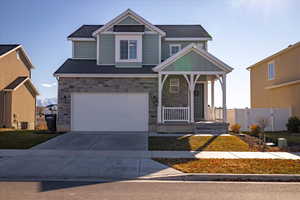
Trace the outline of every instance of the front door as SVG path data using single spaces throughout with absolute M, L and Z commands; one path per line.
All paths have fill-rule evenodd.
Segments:
M 202 120 L 204 120 L 204 84 L 202 83 L 198 83 L 195 85 L 194 96 L 194 118 L 196 122 Z

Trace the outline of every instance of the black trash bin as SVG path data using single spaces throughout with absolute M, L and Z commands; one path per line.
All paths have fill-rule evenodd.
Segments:
M 48 130 L 52 131 L 56 131 L 56 114 L 47 114 L 46 113 L 45 118 L 47 124 Z

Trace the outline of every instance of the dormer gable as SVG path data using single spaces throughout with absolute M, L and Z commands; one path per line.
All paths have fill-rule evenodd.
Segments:
M 92 35 L 95 37 L 100 33 L 106 32 L 110 32 L 114 30 L 114 26 L 117 25 L 143 25 L 145 26 L 145 30 L 155 32 L 156 32 L 160 35 L 165 37 L 166 33 L 157 27 L 152 24 L 148 21 L 133 11 L 129 9 L 128 9 L 122 13 L 95 31 L 94 31 Z

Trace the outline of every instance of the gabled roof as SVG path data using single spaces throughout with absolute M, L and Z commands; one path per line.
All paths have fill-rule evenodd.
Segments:
M 179 38 L 183 37 L 194 38 L 207 38 L 212 39 L 212 38 L 208 32 L 200 25 L 154 25 L 157 27 L 166 32 L 166 37 L 169 38 Z
M 35 93 L 37 95 L 39 95 L 39 93 L 31 81 L 29 77 L 25 77 L 21 76 L 19 77 L 18 77 L 12 82 L 4 88 L 4 91 L 13 91 L 17 90 L 20 86 L 26 83 L 28 83 Z
M 166 33 L 166 38 L 205 38 L 211 40 L 212 38 L 206 30 L 200 25 L 154 25 L 157 27 L 162 30 Z M 69 38 L 67 39 L 76 38 L 89 38 L 93 39 L 94 38 L 92 35 L 96 30 L 104 26 L 102 25 L 83 25 L 67 37 Z
M 26 63 L 25 63 L 29 69 L 33 69 L 34 67 L 24 48 L 23 49 L 22 45 L 18 44 L 0 44 L 0 59 L 5 56 L 9 54 L 9 53 L 13 51 L 20 50 L 20 52 L 21 52 L 23 56 L 26 61 Z
M 21 45 L 17 44 L 0 44 L 0 56 L 2 56 L 7 53 L 13 50 L 17 47 Z
M 70 38 L 93 38 L 92 34 L 98 29 L 102 27 L 104 25 L 83 25 L 67 37 Z
M 251 69 L 251 68 L 264 62 L 269 61 L 271 60 L 277 56 L 281 55 L 290 51 L 290 50 L 295 49 L 295 48 L 300 47 L 300 42 L 298 42 L 292 45 L 290 45 L 286 48 L 266 58 L 248 67 L 247 66 L 247 70 Z
M 166 60 L 155 67 L 152 69 L 156 72 L 162 71 L 164 68 L 173 63 L 185 55 L 192 51 L 196 52 L 197 53 L 206 59 L 213 63 L 223 71 L 227 72 L 227 73 L 232 71 L 234 69 L 232 68 L 217 58 L 208 52 L 204 50 L 197 48 L 195 44 L 192 43 L 184 48 L 183 49 L 167 59 Z
M 155 74 L 155 72 L 151 70 L 156 65 L 143 65 L 142 67 L 130 68 L 120 68 L 114 66 L 116 65 L 100 65 L 102 66 L 97 65 L 97 64 L 96 60 L 92 59 L 91 60 L 87 59 L 67 59 L 54 74 L 54 75 L 61 74 Z
M 130 9 L 128 9 L 122 13 L 107 23 L 103 26 L 98 29 L 94 32 L 93 32 L 92 36 L 94 36 L 94 37 L 99 33 L 108 29 L 128 16 L 132 17 L 134 19 L 142 24 L 143 24 L 149 28 L 150 29 L 159 33 L 160 35 L 165 36 L 166 34 L 165 32 L 161 30 L 139 15 Z

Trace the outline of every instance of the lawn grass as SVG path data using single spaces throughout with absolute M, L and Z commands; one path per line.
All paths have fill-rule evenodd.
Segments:
M 186 173 L 212 173 L 247 174 L 300 174 L 300 160 L 293 160 L 271 159 L 168 159 L 156 158 L 154 160 Z
M 155 136 L 153 137 L 149 137 L 149 150 L 173 151 L 171 150 L 178 151 L 250 151 L 249 145 L 237 137 L 235 136 L 192 136 L 170 137 L 163 137 Z
M 0 132 L 0 149 L 27 149 L 46 141 L 58 135 L 59 134 L 48 132 L 50 131 L 40 131 L 30 130 L 20 131 L 14 130 L 12 131 L 4 131 Z

